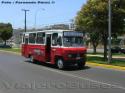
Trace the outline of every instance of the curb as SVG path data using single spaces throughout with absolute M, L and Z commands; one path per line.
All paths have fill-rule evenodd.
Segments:
M 98 67 L 111 69 L 116 70 L 124 70 L 125 72 L 125 67 L 117 66 L 110 65 L 106 64 L 100 64 L 89 62 L 85 63 L 89 66 Z
M 125 71 L 125 67 L 117 66 L 110 65 L 106 64 L 100 64 L 89 62 L 87 62 L 86 65 L 96 67 L 107 68 L 107 69 L 120 70 Z M 13 54 L 17 55 L 21 55 L 21 53 L 13 52 L 12 51 L 0 50 L 0 52 L 4 52 Z

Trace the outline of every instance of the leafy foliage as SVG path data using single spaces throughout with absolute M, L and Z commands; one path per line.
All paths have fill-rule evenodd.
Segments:
M 13 32 L 12 25 L 10 23 L 4 24 L 6 23 L 0 23 L 0 36 L 3 41 L 5 41 L 5 45 L 6 44 L 6 40 L 10 39 L 12 36 L 12 30 Z
M 79 12 L 78 13 L 75 21 L 77 28 L 78 29 L 79 29 L 83 31 L 89 32 L 90 34 L 93 33 L 98 33 L 101 38 L 102 41 L 104 45 L 104 57 L 106 60 L 107 54 L 107 47 L 108 31 L 108 0 L 88 0 L 86 4 L 84 5 L 83 6 Z M 111 3 L 112 9 L 112 36 L 115 36 L 116 38 L 117 35 L 125 33 L 124 32 L 123 28 L 124 29 L 125 22 L 124 18 L 125 20 L 125 0 L 110 0 L 113 2 Z M 89 38 L 94 38 L 92 37 L 91 37 Z M 94 30 L 97 29 L 99 30 Z M 95 38 L 97 38 L 96 36 Z

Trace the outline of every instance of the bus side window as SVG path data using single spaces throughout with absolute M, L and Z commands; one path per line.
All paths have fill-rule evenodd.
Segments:
M 23 34 L 22 41 L 22 43 L 25 43 L 25 34 Z
M 25 37 L 25 44 L 28 44 L 28 39 L 29 38 Z
M 52 46 L 57 46 L 58 33 L 53 33 L 52 36 Z
M 33 43 L 34 44 L 36 40 L 36 33 L 30 33 L 29 36 L 29 43 Z
M 39 44 L 45 44 L 45 33 L 43 32 L 38 32 L 37 34 L 36 43 Z

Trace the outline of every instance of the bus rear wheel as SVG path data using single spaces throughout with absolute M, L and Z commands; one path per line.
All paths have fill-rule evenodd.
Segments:
M 65 68 L 65 65 L 63 60 L 61 59 L 57 59 L 57 63 L 56 61 L 58 69 L 62 70 L 63 69 Z
M 33 62 L 34 64 L 35 60 L 33 56 L 32 54 L 29 59 L 32 64 Z

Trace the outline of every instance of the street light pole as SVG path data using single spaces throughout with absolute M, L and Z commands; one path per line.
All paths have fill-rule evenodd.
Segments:
M 108 53 L 108 63 L 111 63 L 112 58 L 111 51 L 111 0 L 108 1 L 109 9 L 109 14 L 108 12 L 109 17 L 108 30 L 108 35 L 109 33 L 108 40 L 108 44 L 109 48 Z
M 35 22 L 34 27 L 36 30 L 37 22 L 37 14 L 39 10 L 40 10 L 44 11 L 45 9 L 43 7 L 42 9 L 38 9 L 35 13 Z
M 21 10 L 24 11 L 25 15 L 25 22 L 24 20 L 25 28 L 25 33 L 27 29 L 27 23 L 26 25 L 27 21 L 27 18 L 26 20 L 27 16 L 28 15 L 26 15 L 29 10 L 23 9 Z

